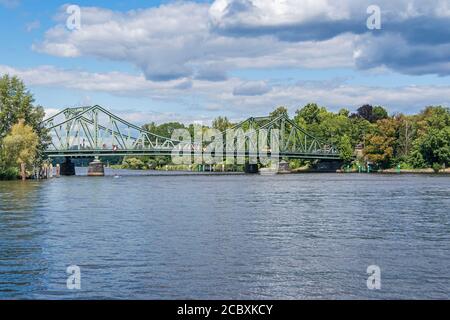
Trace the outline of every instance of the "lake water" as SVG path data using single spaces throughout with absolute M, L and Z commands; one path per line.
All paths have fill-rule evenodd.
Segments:
M 0 182 L 0 298 L 57 299 L 119 298 L 126 299 L 326 299 L 450 298 L 450 177 L 428 175 L 306 174 L 268 176 L 246 175 L 186 175 L 119 171 L 120 177 L 107 176 L 102 178 L 68 177 L 36 182 Z M 81 271 L 81 290 L 68 290 L 66 284 L 67 276 L 66 267 L 77 264 Z M 367 269 L 372 264 L 381 268 L 381 290 L 369 290 L 366 285 Z

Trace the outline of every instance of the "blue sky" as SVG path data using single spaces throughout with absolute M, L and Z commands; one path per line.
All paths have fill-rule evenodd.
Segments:
M 62 1 L 0 0 L 0 35 L 2 42 L 0 53 L 0 73 L 15 74 L 22 78 L 34 94 L 37 103 L 43 105 L 50 114 L 65 107 L 100 104 L 137 123 L 152 121 L 208 121 L 221 114 L 235 120 L 266 114 L 279 105 L 287 106 L 291 113 L 308 102 L 315 102 L 336 111 L 342 108 L 353 110 L 365 103 L 385 106 L 392 112 L 414 113 L 431 104 L 450 105 L 450 0 L 416 0 L 378 1 L 381 16 L 381 30 L 371 30 L 366 27 L 367 9 L 372 1 L 290 0 L 129 1 L 80 1 L 69 3 Z M 69 4 L 79 5 L 81 30 L 69 30 L 66 25 L 68 14 L 66 9 Z

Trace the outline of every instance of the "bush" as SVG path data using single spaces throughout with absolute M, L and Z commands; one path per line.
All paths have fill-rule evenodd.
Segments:
M 14 180 L 18 178 L 19 176 L 19 170 L 16 168 L 0 168 L 0 180 Z
M 435 173 L 439 173 L 439 171 L 443 168 L 441 167 L 443 166 L 438 163 L 433 163 L 432 168 L 433 169 Z
M 146 165 L 142 160 L 135 158 L 125 158 L 122 165 L 124 169 L 141 170 L 143 170 L 148 169 Z
M 149 159 L 147 162 L 147 164 L 148 168 L 152 170 L 156 169 L 158 164 L 156 160 L 152 159 Z

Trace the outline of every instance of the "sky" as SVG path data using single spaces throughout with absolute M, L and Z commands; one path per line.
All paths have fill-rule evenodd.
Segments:
M 44 106 L 48 116 L 63 108 L 98 104 L 137 124 L 174 121 L 190 122 L 197 121 L 208 122 L 221 114 L 236 122 L 251 116 L 265 116 L 277 106 L 286 106 L 291 114 L 307 103 L 314 102 L 333 111 L 345 108 L 353 111 L 363 104 L 383 105 L 391 112 L 415 113 L 429 105 L 450 105 L 450 0 L 377 0 L 376 4 L 380 14 L 370 8 L 374 1 L 358 0 L 231 0 L 175 1 L 168 0 L 86 1 L 75 2 L 27 0 L 0 0 L 0 74 L 18 75 L 34 95 L 37 104 Z M 78 16 L 72 8 L 79 8 Z

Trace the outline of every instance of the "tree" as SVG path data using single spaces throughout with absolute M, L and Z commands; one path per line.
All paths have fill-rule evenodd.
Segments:
M 358 117 L 366 120 L 372 123 L 375 123 L 380 120 L 385 119 L 389 117 L 388 114 L 387 110 L 383 107 L 382 106 L 378 106 L 372 107 L 371 105 L 367 104 L 366 104 L 357 109 L 356 113 L 352 114 L 351 117 L 353 118 Z
M 282 115 L 288 116 L 288 111 L 286 107 L 282 106 L 280 106 L 270 113 L 270 117 L 272 118 L 276 118 Z
M 4 137 L 11 129 L 14 124 L 18 123 L 19 119 L 23 119 L 25 124 L 29 125 L 37 132 L 40 128 L 40 124 L 42 121 L 45 113 L 42 107 L 33 105 L 34 99 L 31 93 L 26 88 L 23 82 L 18 78 L 5 75 L 0 78 L 0 139 Z
M 143 160 L 133 157 L 125 157 L 123 160 L 122 166 L 124 169 L 141 170 L 147 169 L 147 165 L 145 164 Z
M 41 126 L 41 123 L 45 115 L 44 109 L 40 106 L 33 105 L 34 99 L 31 93 L 26 88 L 24 84 L 19 78 L 5 75 L 0 78 L 0 143 L 6 135 L 10 133 L 12 127 L 22 119 L 24 124 L 30 126 L 37 135 L 38 137 L 38 143 L 35 156 L 33 157 L 36 162 L 39 163 L 43 156 L 43 152 L 50 141 L 50 138 L 46 129 Z
M 388 118 L 388 113 L 384 107 L 380 106 L 375 106 L 372 111 L 372 117 L 371 122 L 375 123 L 376 122 L 379 120 L 385 119 Z
M 414 133 L 414 139 L 412 143 L 411 154 L 409 157 L 409 162 L 415 167 L 437 167 L 440 165 L 448 165 L 450 160 L 450 109 L 439 106 L 428 106 L 419 114 L 410 118 L 413 123 Z
M 157 135 L 167 138 L 171 138 L 172 132 L 176 129 L 184 129 L 185 125 L 181 123 L 177 122 L 172 122 L 164 123 L 160 125 L 156 125 L 153 121 L 151 123 L 143 125 L 142 128 L 145 130 Z
M 351 161 L 353 154 L 353 149 L 349 136 L 345 135 L 343 135 L 340 140 L 339 147 L 340 158 L 345 162 L 347 163 L 351 162 Z
M 408 117 L 401 114 L 396 116 L 396 118 L 399 122 L 398 127 L 398 145 L 397 143 L 398 148 L 396 152 L 397 157 L 405 159 L 410 156 L 413 145 L 413 141 L 415 137 L 416 132 L 413 121 Z
M 232 123 L 229 121 L 227 117 L 223 117 L 219 116 L 213 120 L 212 126 L 213 128 L 218 130 L 221 132 L 223 132 L 232 127 Z
M 366 104 L 357 109 L 356 113 L 352 114 L 351 117 L 358 117 L 366 120 L 370 122 L 372 122 L 373 118 L 373 107 L 370 105 Z
M 446 165 L 448 166 L 450 162 L 450 126 L 440 130 L 435 128 L 431 128 L 428 133 L 424 136 L 418 139 L 416 146 L 424 161 L 428 166 L 432 166 L 435 164 Z
M 319 121 L 319 113 L 321 109 L 317 104 L 313 103 L 309 103 L 302 108 L 296 111 L 296 115 L 295 119 L 297 123 L 298 122 L 299 118 L 303 118 L 307 125 L 310 125 L 314 123 L 318 123 Z
M 3 147 L 4 157 L 8 166 L 20 165 L 20 169 L 22 178 L 24 181 L 26 177 L 26 167 L 33 164 L 36 156 L 39 143 L 39 138 L 31 126 L 25 124 L 25 122 L 22 118 L 18 123 L 11 128 L 11 132 L 3 139 Z
M 339 110 L 338 115 L 346 117 L 349 117 L 350 111 L 348 109 L 344 108 L 343 108 Z
M 395 124 L 396 124 L 395 119 L 388 118 L 390 119 L 385 119 L 377 121 L 377 126 L 375 132 L 366 135 L 366 144 L 364 150 L 365 156 L 366 154 L 368 160 L 377 164 L 383 167 L 387 167 L 394 156 L 394 150 L 396 139 L 396 134 L 397 132 Z

